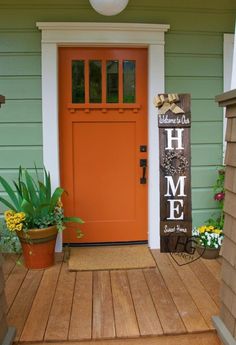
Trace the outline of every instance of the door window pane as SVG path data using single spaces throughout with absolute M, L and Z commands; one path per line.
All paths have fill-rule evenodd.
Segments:
M 84 61 L 80 60 L 75 60 L 73 61 L 72 62 L 72 103 L 84 103 L 85 101 L 85 94 L 84 75 Z
M 135 61 L 129 60 L 124 60 L 123 63 L 123 102 L 126 103 L 135 103 L 136 99 L 136 77 L 135 79 L 136 70 Z
M 89 99 L 90 103 L 101 103 L 102 97 L 102 65 L 101 61 L 100 61 L 93 60 L 89 61 Z
M 119 84 L 118 67 L 119 69 L 118 61 L 107 61 L 106 66 L 106 71 L 107 91 L 107 103 L 118 103 L 118 82 Z

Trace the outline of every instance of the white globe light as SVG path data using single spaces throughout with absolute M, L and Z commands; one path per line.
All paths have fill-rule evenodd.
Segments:
M 127 5 L 129 1 L 130 0 L 89 0 L 93 8 L 99 13 L 103 15 L 110 16 L 119 14 L 120 12 L 124 10 Z

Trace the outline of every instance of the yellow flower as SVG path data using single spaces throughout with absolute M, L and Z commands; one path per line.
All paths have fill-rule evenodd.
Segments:
M 13 211 L 9 210 L 4 213 L 7 227 L 9 231 L 21 231 L 23 228 L 23 223 L 26 218 L 26 216 L 24 212 L 20 212 L 16 213 Z
M 60 198 L 59 198 L 57 202 L 57 207 L 62 208 L 63 206 L 63 204 Z
M 198 228 L 199 232 L 200 233 L 204 233 L 206 230 L 206 226 L 202 226 Z
M 15 224 L 19 223 L 20 221 L 20 219 L 17 213 L 13 216 L 13 217 Z
M 8 210 L 4 212 L 4 216 L 6 220 L 13 216 L 14 216 L 15 212 L 11 210 Z
M 214 229 L 214 233 L 219 234 L 221 234 L 223 231 L 220 229 Z
M 20 223 L 25 220 L 25 213 L 23 212 L 18 212 L 20 213 L 16 213 L 13 217 L 16 224 Z
M 23 227 L 23 225 L 21 222 L 19 225 L 18 223 L 15 227 L 16 232 L 17 231 L 21 231 Z
M 214 225 L 213 227 L 212 225 L 208 227 L 210 231 L 214 230 Z
M 25 213 L 23 212 L 19 212 L 18 215 L 20 217 L 21 221 L 24 221 L 26 217 Z
M 15 225 L 10 222 L 8 222 L 6 223 L 8 230 L 13 231 L 15 230 Z

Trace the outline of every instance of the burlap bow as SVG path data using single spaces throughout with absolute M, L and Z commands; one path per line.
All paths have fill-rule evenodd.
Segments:
M 170 110 L 175 114 L 182 114 L 185 112 L 180 107 L 175 104 L 177 102 L 179 102 L 179 98 L 178 94 L 168 94 L 166 98 L 164 95 L 157 96 L 154 97 L 154 104 L 157 108 L 158 106 L 158 113 L 159 115 L 163 115 L 167 113 L 166 112 Z

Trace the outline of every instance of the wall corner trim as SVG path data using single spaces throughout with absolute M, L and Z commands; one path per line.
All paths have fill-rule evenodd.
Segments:
M 1 345 L 12 345 L 14 341 L 14 339 L 16 335 L 16 328 L 14 327 L 8 327 L 8 330 L 6 335 L 5 336 Z
M 236 345 L 236 341 L 233 337 L 230 332 L 227 328 L 224 323 L 219 316 L 213 316 L 212 319 L 214 325 L 217 331 L 219 337 L 223 343 L 225 345 Z

